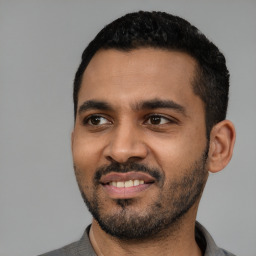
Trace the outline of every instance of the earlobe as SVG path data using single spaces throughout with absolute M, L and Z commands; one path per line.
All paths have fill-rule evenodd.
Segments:
M 216 124 L 212 129 L 210 137 L 210 144 L 208 156 L 208 171 L 215 173 L 222 170 L 229 162 L 231 159 L 233 152 L 234 145 L 235 141 L 235 130 L 234 126 L 232 122 L 228 120 L 224 120 Z

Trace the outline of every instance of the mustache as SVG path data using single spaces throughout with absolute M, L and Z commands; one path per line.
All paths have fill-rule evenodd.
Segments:
M 106 175 L 112 172 L 118 173 L 137 172 L 143 172 L 148 174 L 152 176 L 158 182 L 163 181 L 165 177 L 164 173 L 159 170 L 160 169 L 155 168 L 151 168 L 143 164 L 138 163 L 134 162 L 126 163 L 123 164 L 116 162 L 111 163 L 111 164 L 97 168 L 94 177 L 94 184 L 98 184 L 100 179 L 104 175 Z

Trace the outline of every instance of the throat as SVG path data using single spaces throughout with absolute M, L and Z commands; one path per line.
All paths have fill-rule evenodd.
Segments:
M 97 256 L 104 256 L 104 255 L 101 251 L 96 240 L 94 236 L 93 229 L 91 226 L 89 233 L 89 238 L 92 246 Z

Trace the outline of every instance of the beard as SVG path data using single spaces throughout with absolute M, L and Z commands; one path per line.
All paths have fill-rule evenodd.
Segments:
M 205 169 L 207 159 L 208 147 L 197 161 L 195 161 L 189 168 L 181 171 L 182 176 L 168 181 L 165 177 L 164 172 L 158 169 L 154 169 L 140 163 L 132 162 L 124 164 L 116 163 L 111 163 L 110 165 L 102 167 L 96 170 L 93 181 L 92 194 L 84 192 L 81 182 L 81 171 L 75 167 L 76 178 L 80 189 L 81 194 L 87 206 L 93 217 L 104 231 L 112 236 L 125 240 L 140 239 L 145 239 L 154 237 L 161 235 L 161 231 L 167 230 L 172 231 L 177 230 L 179 224 L 182 219 L 191 208 L 200 198 L 202 193 L 209 173 Z M 106 213 L 105 207 L 109 207 L 100 196 L 98 189 L 100 185 L 99 181 L 101 177 L 113 171 L 123 173 L 132 171 L 134 172 L 138 171 L 147 173 L 154 177 L 159 188 L 159 192 L 144 209 L 137 210 L 133 207 L 140 204 L 137 198 L 125 199 L 113 199 L 115 206 L 118 210 L 113 213 Z

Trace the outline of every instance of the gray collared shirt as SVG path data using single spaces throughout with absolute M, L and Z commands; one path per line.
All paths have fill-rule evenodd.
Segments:
M 82 237 L 79 241 L 75 242 L 56 250 L 40 255 L 38 256 L 97 256 L 94 250 L 93 249 L 89 239 L 89 234 L 90 226 L 88 226 L 85 231 Z M 204 256 L 236 256 L 218 247 L 217 246 L 214 241 L 210 234 L 208 232 L 200 223 L 196 222 L 196 230 L 197 236 L 199 235 L 205 242 L 205 252 Z

